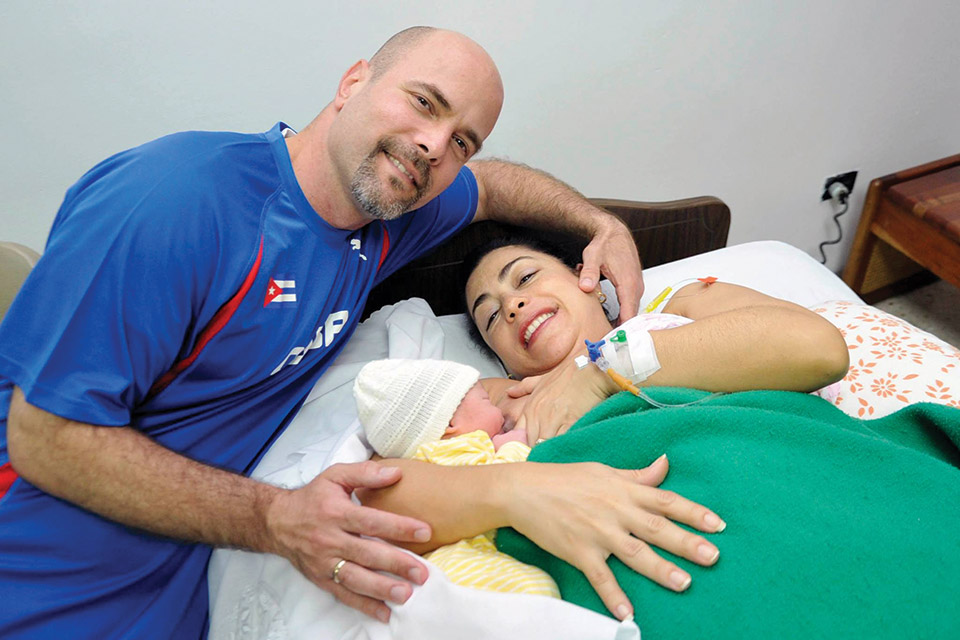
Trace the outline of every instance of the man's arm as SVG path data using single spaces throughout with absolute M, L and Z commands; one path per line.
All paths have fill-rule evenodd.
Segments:
M 12 395 L 7 426 L 8 449 L 12 466 L 26 480 L 45 491 L 115 521 L 174 539 L 280 554 L 288 559 L 308 578 L 346 604 L 385 621 L 390 613 L 382 601 L 404 602 L 412 592 L 409 583 L 375 573 L 378 569 L 422 583 L 428 572 L 416 559 L 383 543 L 358 537 L 364 535 L 405 542 L 430 539 L 429 527 L 424 522 L 355 505 L 349 495 L 357 487 L 378 488 L 397 482 L 401 473 L 373 462 L 331 467 L 302 489 L 286 490 L 198 463 L 161 446 L 129 427 L 101 427 L 67 420 L 29 404 L 18 387 Z M 350 561 L 340 570 L 341 584 L 334 584 L 331 571 L 341 558 Z
M 636 315 L 643 289 L 641 267 L 635 244 L 629 231 L 619 219 L 591 204 L 577 191 L 546 173 L 523 165 L 497 160 L 483 160 L 470 163 L 469 167 L 476 177 L 478 185 L 478 206 L 474 221 L 490 219 L 517 225 L 564 230 L 593 238 L 583 253 L 583 268 L 580 275 L 580 288 L 587 292 L 594 290 L 602 273 L 615 286 L 620 304 L 620 322 Z

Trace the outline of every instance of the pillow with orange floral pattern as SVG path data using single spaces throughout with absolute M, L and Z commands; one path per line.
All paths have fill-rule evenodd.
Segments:
M 811 309 L 835 325 L 844 336 L 850 353 L 850 370 L 840 383 L 839 395 L 832 402 L 847 414 L 860 418 L 878 418 L 892 413 L 909 404 L 932 402 L 960 408 L 960 350 L 953 346 L 897 317 L 871 306 L 847 301 L 831 301 Z

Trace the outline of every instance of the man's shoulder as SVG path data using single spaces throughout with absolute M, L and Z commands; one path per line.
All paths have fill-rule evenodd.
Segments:
M 117 162 L 118 168 L 130 165 L 135 170 L 129 177 L 160 181 L 175 179 L 180 185 L 199 184 L 214 179 L 219 182 L 230 179 L 235 173 L 238 178 L 246 178 L 250 172 L 259 169 L 275 175 L 275 164 L 270 144 L 263 134 L 250 134 L 230 132 L 186 131 L 165 136 L 130 149 L 113 157 L 124 162 Z
M 127 223 L 141 212 L 148 218 L 190 217 L 198 212 L 229 209 L 235 212 L 257 210 L 256 201 L 266 198 L 280 185 L 279 175 L 269 142 L 263 134 L 189 131 L 168 135 L 118 153 L 97 164 L 68 190 L 61 213 L 74 216 L 93 208 L 97 216 L 121 217 Z
M 219 132 L 184 132 L 166 136 L 114 155 L 87 172 L 68 192 L 54 223 L 47 250 L 65 250 L 74 245 L 101 244 L 112 238 L 119 252 L 160 259 L 166 254 L 203 256 L 213 261 L 213 254 L 246 255 L 255 248 L 264 203 L 280 184 L 269 141 L 263 135 Z

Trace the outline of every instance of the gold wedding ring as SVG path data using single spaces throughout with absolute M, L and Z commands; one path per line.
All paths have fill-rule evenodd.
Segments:
M 345 559 L 341 559 L 335 566 L 332 573 L 332 578 L 334 583 L 339 585 L 341 583 L 340 572 L 343 567 L 347 561 Z

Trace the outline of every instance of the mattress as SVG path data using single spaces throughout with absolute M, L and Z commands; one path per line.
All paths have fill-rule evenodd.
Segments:
M 367 638 L 495 637 L 512 638 L 640 638 L 639 628 L 632 622 L 621 623 L 565 602 L 537 596 L 480 592 L 450 584 L 440 572 L 433 569 L 425 587 L 417 587 L 406 605 L 394 606 L 389 626 L 371 619 L 343 605 L 305 579 L 284 559 L 266 554 L 221 549 L 214 552 L 208 574 L 211 608 L 210 636 L 213 640 L 328 638 L 352 639 Z M 504 376 L 498 361 L 470 340 L 466 315 L 435 317 L 426 302 L 415 299 L 380 309 L 361 324 L 336 362 L 317 384 L 288 428 L 272 445 L 253 472 L 251 477 L 290 488 L 305 484 L 332 463 L 364 460 L 370 452 L 361 438 L 351 389 L 354 377 L 366 362 L 382 358 L 444 358 L 472 365 L 485 377 Z M 690 278 L 713 276 L 809 307 L 828 300 L 861 301 L 834 273 L 797 249 L 781 242 L 755 242 L 721 249 L 644 271 L 645 291 L 640 305 L 644 307 L 665 288 Z M 608 310 L 613 317 L 619 312 L 614 293 L 606 282 Z

